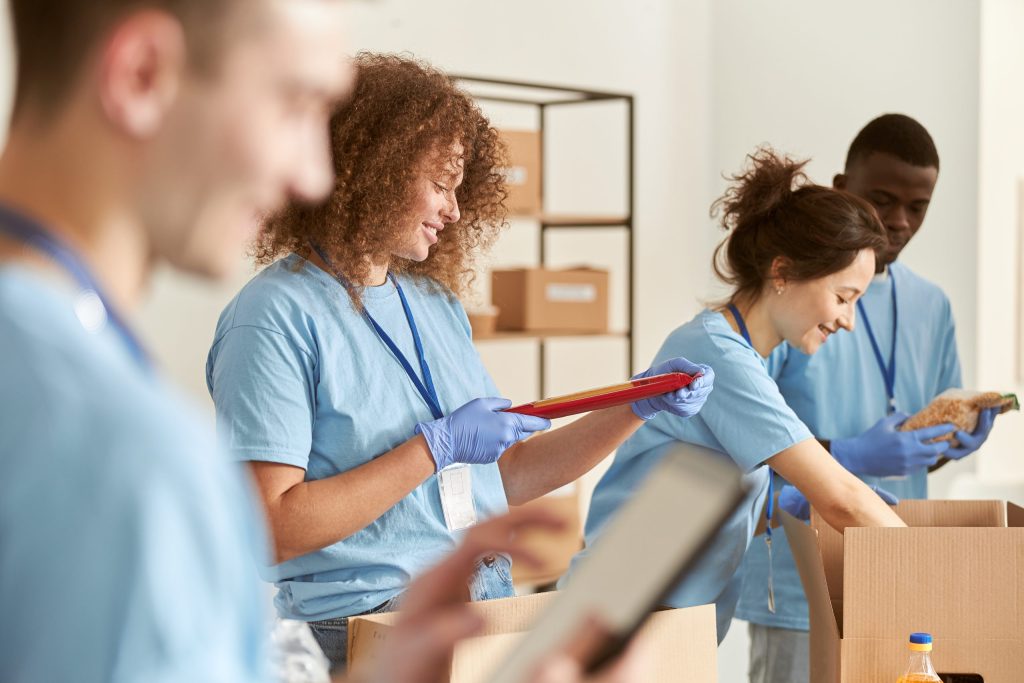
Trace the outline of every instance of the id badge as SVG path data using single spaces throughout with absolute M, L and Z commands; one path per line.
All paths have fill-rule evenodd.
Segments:
M 443 469 L 438 474 L 440 497 L 446 525 L 450 531 L 457 531 L 474 525 L 477 521 L 476 513 L 472 494 L 471 475 L 471 469 L 468 465 L 460 464 Z

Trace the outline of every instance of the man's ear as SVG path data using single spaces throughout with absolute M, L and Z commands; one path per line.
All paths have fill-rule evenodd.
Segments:
M 101 107 L 111 123 L 129 136 L 140 139 L 150 137 L 158 131 L 177 95 L 186 65 L 186 42 L 183 27 L 178 19 L 164 11 L 148 9 L 135 12 L 118 22 L 113 29 L 100 57 L 99 90 Z
M 847 185 L 848 177 L 845 173 L 839 173 L 834 175 L 833 180 L 833 189 L 845 190 Z

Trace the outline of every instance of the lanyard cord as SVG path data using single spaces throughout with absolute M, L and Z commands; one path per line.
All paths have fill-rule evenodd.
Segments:
M 775 614 L 776 610 L 774 592 L 772 546 L 772 525 L 774 506 L 774 473 L 769 466 L 769 479 L 765 511 L 766 519 L 765 540 L 768 556 L 768 580 L 767 584 L 768 598 L 768 608 L 770 613 Z M 747 327 L 743 318 L 735 304 L 729 303 L 728 309 L 736 322 L 741 334 L 748 344 L 753 347 L 752 341 Z
M 390 273 L 386 276 L 395 286 L 400 298 L 413 340 L 419 364 L 423 377 L 422 381 L 398 346 L 363 305 L 363 315 L 377 334 L 378 338 L 387 346 L 406 373 L 436 420 L 444 416 L 432 377 L 412 310 L 399 282 Z M 330 269 L 332 274 L 339 283 L 348 288 L 347 284 L 324 252 L 316 245 L 310 245 Z
M 766 505 L 766 538 L 770 540 L 772 533 L 771 524 L 773 516 L 774 500 L 773 501 L 774 485 L 774 475 L 770 467 L 769 470 L 769 481 Z M 738 326 L 740 333 L 747 343 L 753 346 L 749 332 L 744 319 L 735 305 L 729 302 L 728 308 Z
M 895 394 L 896 360 L 896 347 L 898 324 L 898 315 L 895 278 L 890 267 L 889 272 L 891 287 L 891 295 L 893 315 L 892 334 L 892 340 L 890 354 L 890 361 L 888 366 L 885 362 L 862 300 L 858 300 L 857 305 L 872 347 L 877 364 L 881 372 L 887 397 L 887 414 L 891 415 L 896 411 Z
M 122 340 L 131 355 L 141 367 L 147 370 L 152 370 L 152 362 L 140 341 L 120 316 L 105 295 L 95 278 L 81 259 L 72 249 L 35 221 L 0 204 L 0 232 L 45 254 L 72 276 L 82 291 L 82 295 L 90 299 L 101 308 L 97 327 L 101 327 L 104 322 L 109 321 Z

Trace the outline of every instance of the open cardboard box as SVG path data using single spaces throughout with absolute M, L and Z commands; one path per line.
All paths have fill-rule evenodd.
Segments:
M 651 660 L 652 683 L 686 680 L 690 683 L 717 683 L 717 644 L 715 610 L 713 604 L 683 609 L 670 609 L 657 612 L 650 617 L 636 637 L 645 640 Z M 543 593 L 512 598 L 472 603 L 471 607 L 482 615 L 486 624 L 481 634 L 458 644 L 453 655 L 448 682 L 453 683 L 483 683 L 553 599 L 556 593 Z M 386 640 L 399 613 L 384 613 L 352 617 L 349 623 L 348 659 L 350 670 L 356 677 L 378 658 L 377 646 Z
M 810 609 L 811 680 L 817 683 L 896 682 L 910 660 L 906 642 L 911 631 L 931 632 L 934 639 L 933 663 L 940 674 L 974 674 L 982 678 L 947 678 L 943 680 L 994 683 L 1018 683 L 1024 679 L 1024 666 L 1019 659 L 1024 652 L 1024 508 L 1000 501 L 931 501 L 905 500 L 894 509 L 911 528 L 847 528 L 845 535 L 837 533 L 814 512 L 810 526 L 784 514 L 784 526 L 800 573 Z

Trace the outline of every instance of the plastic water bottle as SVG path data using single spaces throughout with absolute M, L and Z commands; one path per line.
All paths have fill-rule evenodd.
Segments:
M 911 651 L 910 661 L 905 673 L 898 679 L 897 683 L 942 683 L 931 663 L 930 654 L 932 647 L 932 636 L 927 633 L 910 633 L 908 646 Z

